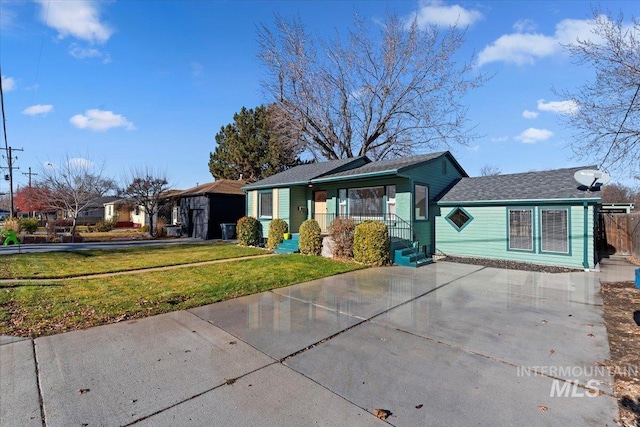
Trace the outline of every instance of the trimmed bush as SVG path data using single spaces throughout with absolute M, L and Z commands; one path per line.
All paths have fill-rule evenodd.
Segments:
M 359 262 L 370 265 L 385 265 L 390 263 L 390 246 L 388 229 L 384 223 L 380 221 L 365 221 L 355 226 L 353 249 L 354 259 Z
M 329 234 L 334 243 L 333 251 L 332 255 L 336 258 L 352 258 L 353 254 L 354 232 L 356 227 L 355 222 L 352 218 L 343 218 L 339 217 L 332 221 L 329 227 Z
M 288 233 L 288 224 L 284 220 L 276 218 L 271 221 L 269 227 L 268 237 L 267 244 L 267 249 L 271 250 L 276 248 L 279 244 L 283 242 L 284 238 L 284 233 Z
M 20 229 L 24 231 L 29 234 L 32 234 L 36 232 L 39 226 L 40 222 L 38 219 L 32 218 L 24 218 L 19 221 L 19 223 Z
M 259 246 L 260 242 L 260 225 L 259 221 L 255 218 L 250 216 L 244 216 L 238 220 L 236 228 L 236 232 L 239 244 L 243 246 Z
M 322 242 L 321 229 L 317 221 L 312 219 L 304 221 L 300 226 L 299 233 L 299 247 L 300 253 L 310 255 L 320 255 L 322 248 Z

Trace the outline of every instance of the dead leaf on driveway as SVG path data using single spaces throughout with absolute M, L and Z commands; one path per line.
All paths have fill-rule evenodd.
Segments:
M 391 411 L 377 408 L 373 410 L 373 414 L 380 419 L 385 420 L 392 414 Z
M 90 389 L 86 388 L 88 389 L 79 389 L 78 392 L 80 394 L 84 394 L 90 391 Z
M 549 355 L 552 355 L 556 353 L 557 352 L 553 349 L 551 349 L 549 353 Z
M 537 408 L 542 412 L 547 412 L 549 408 L 545 406 L 541 405 Z

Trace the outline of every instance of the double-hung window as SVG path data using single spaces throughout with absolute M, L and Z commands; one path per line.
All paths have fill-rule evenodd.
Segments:
M 540 250 L 543 252 L 569 253 L 568 232 L 568 210 L 563 208 L 542 208 L 540 211 L 540 221 L 541 225 L 540 236 Z
M 533 251 L 533 209 L 508 209 L 508 223 L 509 231 L 508 250 L 516 250 Z
M 273 195 L 271 191 L 267 192 L 259 192 L 259 218 L 272 218 L 273 214 Z
M 429 200 L 428 187 L 425 185 L 416 184 L 414 188 L 414 198 L 415 216 L 415 220 L 428 220 L 428 206 Z

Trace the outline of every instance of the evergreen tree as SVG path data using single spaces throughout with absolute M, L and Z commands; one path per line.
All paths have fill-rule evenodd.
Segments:
M 216 179 L 243 179 L 249 182 L 253 182 L 278 173 L 300 163 L 295 147 L 284 145 L 280 133 L 272 125 L 271 117 L 272 107 L 259 106 L 254 110 L 243 107 L 240 112 L 235 114 L 233 123 L 223 126 L 215 137 L 217 145 L 214 152 L 210 153 L 209 170 Z

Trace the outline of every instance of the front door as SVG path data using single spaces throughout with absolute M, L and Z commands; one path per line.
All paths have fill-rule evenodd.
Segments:
M 314 191 L 314 218 L 318 223 L 320 227 L 323 234 L 328 232 L 328 221 L 329 223 L 327 212 L 327 191 Z

